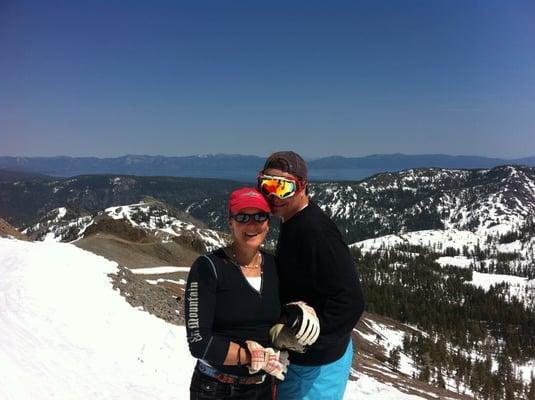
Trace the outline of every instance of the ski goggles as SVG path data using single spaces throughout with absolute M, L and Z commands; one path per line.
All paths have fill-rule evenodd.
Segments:
M 300 182 L 297 180 L 279 176 L 275 176 L 265 175 L 262 174 L 258 176 L 258 188 L 264 195 L 268 197 L 273 195 L 281 199 L 289 198 L 295 195 L 302 188 Z
M 233 219 L 237 222 L 241 224 L 243 224 L 248 223 L 252 218 L 255 222 L 262 223 L 266 221 L 269 220 L 270 217 L 268 213 L 264 212 L 259 212 L 257 213 L 252 214 L 244 213 L 237 213 L 230 216 Z

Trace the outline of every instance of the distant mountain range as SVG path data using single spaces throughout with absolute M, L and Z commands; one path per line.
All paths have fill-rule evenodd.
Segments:
M 214 154 L 177 157 L 130 155 L 114 158 L 78 157 L 0 157 L 0 169 L 29 172 L 60 177 L 66 177 L 89 174 L 124 174 L 142 176 L 169 176 L 215 178 L 236 180 L 248 182 L 253 181 L 265 161 L 264 157 L 241 155 Z M 308 162 L 310 179 L 318 181 L 344 180 L 355 181 L 382 172 L 394 172 L 411 168 L 450 168 L 454 169 L 477 168 L 491 168 L 502 165 L 518 165 L 535 166 L 535 156 L 517 159 L 505 159 L 474 156 L 455 156 L 439 154 L 419 155 L 385 154 L 360 157 L 348 157 L 334 156 L 310 160 Z
M 535 214 L 535 167 L 502 166 L 489 169 L 474 169 L 470 170 L 433 168 L 405 170 L 401 172 L 379 174 L 358 182 L 311 183 L 310 188 L 311 197 L 336 221 L 349 243 L 385 235 L 429 229 L 454 229 L 467 230 L 483 235 L 490 234 L 495 235 L 504 234 L 524 226 Z M 23 180 L 18 173 L 11 177 L 5 171 L 0 177 L 0 215 L 19 229 L 34 224 L 50 210 L 64 206 L 74 211 L 92 213 L 113 206 L 137 203 L 147 196 L 151 196 L 191 215 L 213 229 L 223 230 L 227 229 L 226 208 L 228 194 L 241 184 L 225 180 L 170 177 L 92 175 L 55 179 L 32 176 Z

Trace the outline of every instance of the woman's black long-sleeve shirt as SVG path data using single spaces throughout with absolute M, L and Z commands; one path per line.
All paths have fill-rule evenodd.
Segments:
M 297 301 L 303 301 L 314 308 L 320 321 L 321 332 L 317 341 L 303 354 L 290 352 L 290 361 L 299 365 L 320 365 L 332 362 L 340 358 L 346 350 L 352 330 L 364 310 L 364 300 L 358 276 L 350 252 L 334 222 L 314 203 L 310 202 L 308 206 L 281 225 L 276 255 L 276 262 L 278 270 L 280 295 L 282 304 Z
M 262 276 L 260 293 L 251 286 L 242 272 L 240 267 L 231 261 L 221 248 L 213 252 L 199 257 L 191 267 L 185 294 L 185 320 L 190 351 L 193 356 L 205 361 L 222 372 L 237 375 L 249 375 L 246 367 L 223 366 L 231 341 L 243 345 L 246 340 L 253 340 L 264 346 L 270 346 L 269 330 L 276 322 L 280 315 L 280 308 L 277 273 L 273 257 L 262 251 Z

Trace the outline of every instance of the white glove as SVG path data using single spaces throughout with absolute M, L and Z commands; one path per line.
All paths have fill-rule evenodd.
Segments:
M 251 362 L 248 367 L 250 375 L 256 373 L 262 370 L 266 371 L 270 375 L 274 376 L 280 380 L 284 380 L 284 375 L 287 371 L 288 363 L 288 353 L 277 351 L 272 348 L 265 348 L 258 343 L 253 341 L 245 341 L 250 354 Z
M 320 325 L 319 320 L 313 308 L 301 301 L 290 303 L 288 305 L 294 304 L 299 307 L 302 314 L 301 318 L 297 318 L 291 327 L 296 332 L 295 336 L 298 343 L 304 346 L 313 344 L 319 336 L 320 332 Z
M 298 342 L 294 332 L 289 327 L 282 323 L 276 323 L 270 330 L 270 337 L 273 344 L 274 348 L 281 350 L 291 350 L 300 353 L 304 353 L 307 348 Z

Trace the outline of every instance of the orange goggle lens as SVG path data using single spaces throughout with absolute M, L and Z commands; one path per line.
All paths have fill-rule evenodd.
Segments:
M 273 195 L 282 199 L 288 198 L 293 196 L 297 192 L 298 188 L 297 182 L 294 180 L 276 176 L 260 175 L 258 178 L 258 185 L 259 189 L 264 195 L 268 196 Z

